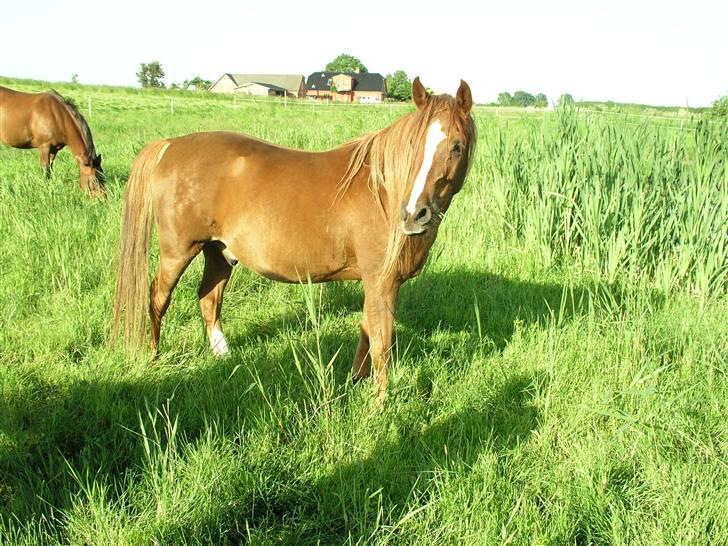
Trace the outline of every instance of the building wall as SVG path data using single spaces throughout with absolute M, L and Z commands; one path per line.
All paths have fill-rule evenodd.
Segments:
M 295 94 L 290 92 L 290 90 L 289 89 L 288 95 L 289 97 L 296 98 L 302 98 L 306 97 L 307 93 L 305 87 L 305 83 L 303 79 L 301 79 L 297 92 Z
M 336 102 L 353 102 L 354 94 L 350 91 L 345 92 L 338 92 L 333 95 L 332 99 Z
M 234 90 L 236 93 L 241 95 L 260 96 L 274 96 L 276 95 L 275 91 L 263 86 L 253 83 L 246 84 Z
M 306 97 L 318 99 L 322 99 L 331 98 L 331 92 L 328 90 L 306 90 Z
M 211 92 L 222 93 L 234 93 L 237 86 L 229 76 L 222 76 L 210 89 Z M 287 96 L 291 98 L 303 98 L 306 96 L 305 81 L 303 77 L 301 77 L 297 89 L 289 89 L 287 92 Z M 281 86 L 279 82 L 277 85 Z
M 307 97 L 318 99 L 329 99 L 335 102 L 361 102 L 363 97 L 365 102 L 383 102 L 385 98 L 385 93 L 378 91 L 354 91 L 353 94 L 349 93 L 338 93 L 333 94 L 328 90 L 307 90 Z
M 362 102 L 363 97 L 365 102 L 369 101 L 382 102 L 384 99 L 384 93 L 379 91 L 354 91 L 354 102 Z
M 338 92 L 349 91 L 352 89 L 353 77 L 343 74 L 339 74 L 332 78 L 332 83 L 336 88 Z
M 231 93 L 235 91 L 236 85 L 231 78 L 227 76 L 223 76 L 221 79 L 216 82 L 210 89 L 211 92 L 218 93 Z

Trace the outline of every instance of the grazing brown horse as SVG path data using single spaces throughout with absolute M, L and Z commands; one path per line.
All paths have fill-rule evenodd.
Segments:
M 52 165 L 57 153 L 65 146 L 69 147 L 79 167 L 79 186 L 93 194 L 104 195 L 101 155 L 97 155 L 89 127 L 77 108 L 55 91 L 35 94 L 19 92 L 0 86 L 0 143 L 17 148 L 38 148 L 41 165 L 48 179 Z
M 122 330 L 127 345 L 139 349 L 144 337 L 147 308 L 151 319 L 151 346 L 155 351 L 159 343 L 161 321 L 178 280 L 193 258 L 202 250 L 205 258 L 204 273 L 197 295 L 213 354 L 222 355 L 229 353 L 220 320 L 223 293 L 234 265 L 239 262 L 269 279 L 288 282 L 362 279 L 365 293 L 359 345 L 351 372 L 355 381 L 368 375 L 373 362 L 378 393 L 385 392 L 395 306 L 400 285 L 420 272 L 436 236 L 442 215 L 464 182 L 475 141 L 475 126 L 470 114 L 472 100 L 469 86 L 462 80 L 455 98 L 448 95 L 430 96 L 416 77 L 411 87 L 416 110 L 381 131 L 363 136 L 324 153 L 287 149 L 244 135 L 226 132 L 199 133 L 150 143 L 136 157 L 127 183 L 113 329 L 115 336 Z M 156 276 L 148 287 L 148 247 L 153 222 L 157 227 L 160 257 Z

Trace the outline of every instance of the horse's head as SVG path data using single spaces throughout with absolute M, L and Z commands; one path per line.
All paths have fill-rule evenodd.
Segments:
M 104 186 L 105 179 L 101 163 L 101 154 L 95 156 L 89 161 L 89 165 L 79 164 L 79 184 L 81 188 L 87 191 L 92 195 L 104 197 L 106 193 Z
M 475 134 L 474 123 L 470 115 L 472 104 L 471 92 L 467 83 L 462 80 L 454 98 L 448 95 L 431 96 L 420 82 L 419 78 L 415 78 L 412 84 L 412 97 L 420 115 L 428 115 L 428 125 L 416 160 L 415 175 L 401 205 L 400 216 L 402 228 L 406 235 L 418 235 L 437 225 L 442 214 L 447 210 L 452 198 L 461 188 L 467 173 L 469 160 L 475 143 Z

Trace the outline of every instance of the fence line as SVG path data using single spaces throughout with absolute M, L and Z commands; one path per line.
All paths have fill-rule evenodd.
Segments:
M 716 120 L 712 120 L 703 118 L 694 114 L 671 117 L 670 116 L 646 114 L 642 115 L 629 112 L 607 112 L 598 110 L 584 109 L 579 109 L 579 114 L 583 113 L 587 115 L 606 116 L 618 117 L 623 118 L 622 123 L 632 126 L 641 126 L 654 120 L 660 120 L 673 123 L 661 123 L 657 126 L 665 128 L 686 131 L 693 131 L 696 123 L 701 122 L 708 125 L 719 124 L 720 122 Z M 627 118 L 637 118 L 642 122 L 631 121 Z M 679 122 L 679 126 L 675 124 Z
M 208 95 L 199 97 L 179 97 L 162 94 L 145 96 L 105 94 L 101 97 L 97 97 L 94 105 L 94 96 L 89 94 L 87 98 L 88 117 L 107 108 L 135 110 L 168 110 L 171 116 L 177 111 L 186 111 L 211 107 L 230 108 L 235 111 L 240 107 L 254 106 L 261 107 L 265 106 L 315 111 L 319 109 L 363 108 L 380 110 L 385 109 L 391 114 L 412 109 L 409 103 L 384 102 L 380 103 L 355 103 L 316 99 L 290 99 L 244 97 L 239 95 L 212 97 Z M 606 111 L 575 106 L 579 116 L 600 116 L 621 118 L 629 125 L 638 126 L 648 122 L 660 120 L 666 122 L 661 127 L 686 131 L 691 131 L 696 121 L 696 115 L 677 114 L 673 116 L 650 113 L 641 114 L 632 112 Z M 539 115 L 546 117 L 554 112 L 554 108 L 527 108 L 480 105 L 474 105 L 473 111 L 498 117 L 515 118 Z M 626 121 L 631 118 L 636 118 L 643 123 Z M 718 123 L 711 120 L 701 119 L 705 123 Z
M 88 110 L 91 116 L 92 104 L 95 110 L 104 109 L 105 107 L 127 109 L 131 110 L 152 108 L 167 109 L 173 114 L 175 109 L 182 110 L 198 107 L 217 107 L 224 108 L 229 107 L 236 111 L 240 106 L 252 105 L 263 107 L 267 106 L 280 107 L 284 109 L 293 108 L 313 110 L 320 108 L 385 108 L 392 112 L 410 108 L 406 103 L 364 103 L 342 103 L 333 101 L 311 100 L 266 100 L 244 99 L 234 95 L 231 100 L 211 99 L 204 97 L 173 97 L 164 95 L 141 97 L 130 96 L 124 97 L 119 96 L 113 97 L 106 95 L 98 98 L 87 94 Z

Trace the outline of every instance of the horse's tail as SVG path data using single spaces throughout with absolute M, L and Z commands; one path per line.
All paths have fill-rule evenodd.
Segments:
M 112 339 L 117 339 L 122 332 L 125 345 L 132 350 L 140 350 L 145 335 L 147 320 L 149 289 L 148 275 L 149 243 L 153 221 L 151 175 L 169 144 L 169 141 L 162 140 L 149 143 L 137 156 L 132 166 L 126 186 L 124 211 L 120 239 L 118 274 L 114 306 L 112 329 Z

